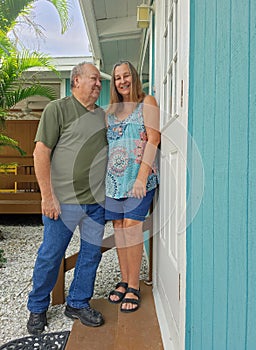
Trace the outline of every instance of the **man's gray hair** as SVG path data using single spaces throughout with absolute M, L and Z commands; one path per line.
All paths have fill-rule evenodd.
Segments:
M 71 89 L 75 87 L 74 83 L 74 79 L 79 75 L 82 75 L 84 72 L 84 66 L 86 65 L 90 65 L 91 63 L 84 61 L 80 63 L 73 67 L 73 68 L 70 74 L 70 85 Z

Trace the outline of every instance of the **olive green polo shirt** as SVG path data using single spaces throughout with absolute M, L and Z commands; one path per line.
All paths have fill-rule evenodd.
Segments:
M 58 199 L 61 203 L 80 204 L 92 204 L 104 201 L 105 195 L 105 175 L 107 160 L 107 143 L 104 111 L 98 107 L 93 112 L 88 110 L 73 96 L 69 96 L 49 103 L 44 110 L 38 128 L 35 141 L 41 141 L 52 150 L 51 159 L 51 178 L 54 191 Z

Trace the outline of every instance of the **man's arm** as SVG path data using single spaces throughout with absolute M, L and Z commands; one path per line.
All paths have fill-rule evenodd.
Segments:
M 42 201 L 41 205 L 42 209 L 42 214 L 49 217 L 49 218 L 57 220 L 60 213 L 60 206 L 58 201 L 54 193 L 51 182 L 51 166 L 50 161 L 51 153 L 51 149 L 46 146 L 43 142 L 39 141 L 36 144 L 35 149 L 33 154 L 34 158 L 34 162 L 35 172 L 37 178 L 41 193 Z

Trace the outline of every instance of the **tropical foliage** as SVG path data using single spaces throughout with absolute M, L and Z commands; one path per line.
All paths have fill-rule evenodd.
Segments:
M 23 50 L 20 54 L 17 50 L 12 50 L 9 55 L 2 56 L 0 76 L 0 112 L 4 113 L 19 102 L 29 97 L 37 95 L 45 96 L 52 100 L 56 97 L 53 89 L 42 85 L 37 81 L 36 76 L 30 75 L 29 80 L 24 78 L 24 72 L 33 67 L 46 67 L 54 72 L 55 69 L 46 56 L 36 52 L 31 54 L 27 51 Z
M 18 146 L 18 142 L 12 139 L 5 135 L 1 134 L 0 135 L 0 150 L 2 146 L 8 146 L 15 149 L 20 152 L 21 155 L 25 155 L 26 153 Z M 1 166 L 1 162 L 0 164 Z
M 7 33 L 14 28 L 18 21 L 27 21 L 31 24 L 31 20 L 27 17 L 31 10 L 33 4 L 38 0 L 0 0 L 0 29 Z M 45 0 L 52 4 L 58 12 L 61 23 L 62 29 L 62 33 L 64 33 L 68 27 L 70 23 L 68 14 L 69 6 L 69 0 Z
M 50 57 L 37 52 L 30 52 L 25 49 L 18 51 L 15 44 L 9 37 L 10 32 L 15 32 L 15 28 L 16 24 L 24 21 L 33 26 L 37 25 L 32 22 L 28 16 L 32 8 L 32 5 L 38 0 L 0 0 L 0 123 L 4 118 L 8 110 L 19 102 L 29 97 L 38 95 L 53 99 L 56 97 L 52 88 L 41 85 L 36 76 L 32 74 L 28 77 L 24 78 L 24 73 L 29 71 L 30 68 L 41 67 L 46 68 L 57 73 L 50 61 Z M 69 24 L 68 12 L 69 4 L 68 0 L 45 0 L 53 4 L 59 15 L 62 27 L 62 33 L 66 30 Z M 5 136 L 0 134 L 0 146 L 3 145 L 13 147 L 21 151 L 15 141 Z

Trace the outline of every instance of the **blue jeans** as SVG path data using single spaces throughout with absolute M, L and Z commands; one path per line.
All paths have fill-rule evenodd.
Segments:
M 50 302 L 50 294 L 57 280 L 60 264 L 77 225 L 79 225 L 80 235 L 80 249 L 74 272 L 74 277 L 69 290 L 69 294 L 67 298 L 67 304 L 75 308 L 83 308 L 88 306 L 93 293 L 96 273 L 101 257 L 101 246 L 104 230 L 105 218 L 103 205 L 95 204 L 83 205 L 63 204 L 61 207 L 61 216 L 56 221 L 43 215 L 44 231 L 43 241 L 38 251 L 33 274 L 33 288 L 29 295 L 27 304 L 29 311 L 36 313 L 40 313 L 47 310 Z

